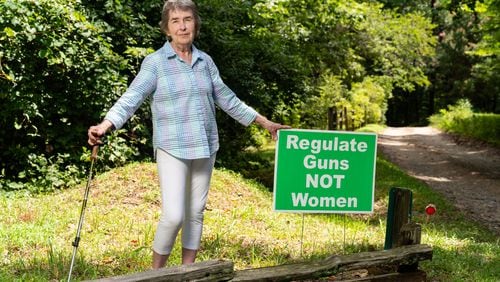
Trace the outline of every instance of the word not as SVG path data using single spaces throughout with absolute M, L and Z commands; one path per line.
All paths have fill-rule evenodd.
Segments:
M 320 153 L 322 150 L 327 151 L 355 152 L 366 152 L 368 148 L 368 144 L 365 142 L 358 142 L 354 137 L 350 141 L 340 140 L 336 137 L 332 140 L 315 140 L 301 139 L 296 135 L 287 135 L 286 147 L 287 149 L 304 150 L 310 150 L 314 154 Z
M 310 188 L 311 186 L 314 188 L 318 188 L 320 185 L 322 189 L 323 188 L 327 189 L 332 187 L 335 179 L 336 186 L 337 190 L 341 188 L 342 180 L 345 179 L 345 175 L 340 175 L 332 174 L 334 175 L 326 174 L 320 176 L 317 174 L 312 175 L 307 173 L 306 178 L 306 188 Z

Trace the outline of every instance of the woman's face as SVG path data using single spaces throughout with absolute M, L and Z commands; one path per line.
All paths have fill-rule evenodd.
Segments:
M 177 9 L 169 12 L 170 14 L 169 18 L 167 31 L 167 35 L 171 37 L 173 44 L 180 45 L 190 45 L 193 43 L 195 36 L 195 19 L 191 10 L 183 10 Z

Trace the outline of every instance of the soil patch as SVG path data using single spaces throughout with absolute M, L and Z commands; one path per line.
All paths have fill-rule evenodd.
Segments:
M 486 226 L 495 233 L 500 235 L 500 150 L 484 143 L 464 142 L 457 141 L 454 137 L 431 127 L 404 127 L 400 128 L 388 127 L 378 137 L 378 148 L 389 160 L 405 170 L 408 174 L 425 182 L 431 187 L 439 192 L 467 215 Z

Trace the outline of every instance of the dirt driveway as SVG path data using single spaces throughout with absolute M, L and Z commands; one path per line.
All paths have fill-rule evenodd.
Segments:
M 396 128 L 388 127 L 378 137 L 378 149 L 392 162 L 396 164 L 412 176 L 420 179 L 439 192 L 467 214 L 500 235 L 500 150 L 482 145 L 461 142 L 456 142 L 454 138 L 436 129 L 429 127 L 410 127 Z

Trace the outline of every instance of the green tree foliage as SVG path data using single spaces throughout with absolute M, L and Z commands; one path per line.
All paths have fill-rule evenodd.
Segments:
M 431 20 L 435 27 L 433 31 L 434 36 L 439 42 L 436 46 L 436 54 L 425 71 L 431 84 L 424 88 L 418 88 L 416 92 L 410 92 L 398 90 L 394 93 L 391 103 L 390 118 L 394 124 L 402 120 L 407 124 L 413 122 L 425 122 L 427 116 L 432 115 L 437 109 L 441 109 L 463 98 L 467 98 L 478 110 L 499 112 L 498 67 L 498 57 L 493 50 L 498 42 L 498 34 L 499 4 L 498 0 L 433 0 L 429 1 L 417 0 L 413 1 L 403 0 L 390 1 L 380 0 L 386 10 L 394 10 L 403 15 L 415 12 L 421 13 Z
M 393 87 L 397 87 L 409 92 L 414 91 L 416 86 L 425 86 L 429 85 L 429 81 L 425 73 L 425 68 L 428 61 L 434 54 L 434 47 L 436 40 L 432 36 L 432 29 L 433 27 L 428 19 L 418 13 L 408 13 L 403 16 L 395 12 L 382 10 L 380 5 L 366 5 L 363 10 L 363 20 L 358 25 L 361 32 L 359 46 L 360 54 L 365 60 L 365 66 L 368 74 L 383 76 L 390 80 Z
M 304 67 L 310 69 L 310 76 L 307 81 L 309 91 L 303 102 L 301 114 L 302 125 L 325 128 L 328 108 L 334 106 L 346 106 L 353 110 L 355 120 L 359 123 L 369 120 L 376 122 L 383 121 L 389 98 L 393 89 L 397 88 L 412 92 L 418 87 L 425 87 L 430 83 L 425 73 L 426 64 L 434 54 L 434 45 L 436 41 L 432 36 L 433 27 L 429 20 L 420 13 L 408 13 L 404 16 L 393 11 L 384 10 L 381 4 L 369 2 L 360 3 L 353 1 L 308 1 L 292 0 L 290 1 L 274 1 L 259 5 L 261 14 L 265 14 L 271 23 L 267 30 L 281 35 L 283 41 L 289 41 L 291 45 L 297 46 L 296 52 L 302 59 Z M 365 100 L 382 102 L 371 110 L 357 104 Z M 368 87 L 373 93 L 361 90 L 359 86 Z M 370 113 L 369 117 L 364 116 L 365 112 Z
M 114 95 L 124 89 L 125 82 L 120 75 L 120 70 L 126 67 L 124 59 L 113 51 L 108 40 L 102 37 L 102 32 L 105 27 L 99 22 L 91 22 L 76 1 L 17 1 L 7 0 L 0 3 L 1 16 L 0 21 L 0 95 L 1 113 L 0 144 L 2 184 L 13 188 L 17 187 L 16 182 L 33 182 L 33 187 L 38 183 L 50 190 L 64 185 L 65 179 L 75 179 L 79 173 L 73 164 L 78 163 L 82 146 L 85 146 L 86 121 L 99 119 L 99 112 L 95 110 L 110 104 Z M 63 181 L 51 181 L 44 171 L 57 170 L 69 175 L 62 176 Z
M 144 56 L 163 45 L 165 40 L 158 27 L 161 5 L 158 1 L 2 1 L 0 8 L 2 15 L 0 22 L 0 75 L 0 98 L 4 109 L 0 115 L 2 122 L 1 188 L 9 190 L 24 188 L 48 190 L 59 188 L 76 181 L 84 172 L 90 152 L 86 145 L 86 131 L 89 125 L 99 122 L 103 114 L 125 90 L 127 85 L 133 78 Z M 258 32 L 253 22 L 263 22 L 254 11 L 250 2 L 232 1 L 198 1 L 203 21 L 202 35 L 195 44 L 213 56 L 225 81 L 245 101 L 269 117 L 280 121 L 291 117 L 287 105 L 297 99 L 303 86 L 302 68 L 297 68 L 297 61 L 288 54 L 289 49 L 279 43 L 280 38 L 274 34 Z M 150 157 L 152 152 L 150 144 L 150 115 L 148 106 L 144 105 L 124 128 L 109 137 L 105 146 L 101 147 L 99 167 L 117 166 L 133 158 Z M 218 118 L 224 153 L 229 161 L 242 148 L 256 143 L 260 135 L 253 129 L 247 130 L 221 113 Z
M 437 47 L 437 51 L 438 55 L 435 67 L 432 71 L 436 73 L 436 78 L 433 82 L 433 87 L 437 90 L 436 97 L 436 104 L 437 108 L 443 108 L 459 99 L 467 96 L 466 91 L 467 86 L 466 83 L 471 74 L 472 67 L 476 62 L 476 58 L 466 54 L 472 50 L 474 45 L 479 41 L 480 35 L 478 32 L 477 17 L 471 9 L 467 5 L 452 1 L 451 3 L 443 3 L 435 7 L 439 12 L 440 17 L 438 17 L 439 35 L 440 43 Z
M 402 103 L 396 101 L 397 107 L 404 108 L 403 103 L 416 103 L 417 111 L 423 111 L 426 105 L 422 103 L 423 98 L 429 101 L 427 104 L 428 111 L 419 117 L 423 120 L 437 109 L 443 109 L 463 98 L 467 98 L 477 110 L 498 112 L 500 108 L 499 104 L 498 71 L 498 53 L 493 50 L 498 49 L 498 38 L 499 0 L 491 0 L 484 1 L 476 0 L 452 0 L 410 1 L 400 0 L 402 1 L 385 1 L 385 7 L 390 9 L 395 8 L 401 13 L 416 11 L 422 12 L 430 18 L 435 26 L 433 35 L 440 41 L 436 46 L 436 55 L 426 71 L 430 79 L 431 86 L 420 90 L 421 98 L 403 93 L 396 98 Z
M 351 105 L 355 114 L 353 117 L 355 123 L 354 126 L 359 127 L 364 124 L 373 123 L 385 123 L 385 114 L 387 110 L 387 103 L 390 93 L 387 92 L 381 81 L 377 81 L 381 77 L 373 77 L 367 76 L 362 82 L 354 83 L 351 90 L 352 94 Z
M 375 2 L 382 3 L 384 8 L 396 11 L 401 14 L 412 13 L 416 12 L 423 13 L 429 17 L 432 12 L 429 8 L 434 4 L 431 4 L 438 0 L 384 0 L 380 0 Z M 370 2 L 369 0 L 365 2 Z
M 302 59 L 297 61 L 298 66 L 307 69 L 310 73 L 311 79 L 319 79 L 325 70 L 330 70 L 335 74 L 350 71 L 350 61 L 352 61 L 352 49 L 355 18 L 351 17 L 340 5 L 341 1 L 332 0 L 320 1 L 292 0 L 288 1 L 268 1 L 257 6 L 259 12 L 267 21 L 266 27 L 269 32 L 280 36 L 282 41 L 296 49 L 291 55 L 296 55 Z
M 468 90 L 476 95 L 469 95 L 477 108 L 487 111 L 500 113 L 500 84 L 497 82 L 500 81 L 500 0 L 490 0 L 476 5 L 476 12 L 482 16 L 483 25 L 481 29 L 483 35 L 478 43 L 470 54 L 480 59 L 472 68 L 471 77 L 468 82 L 470 86 Z
M 470 101 L 479 108 L 497 104 L 498 96 L 498 15 L 498 0 L 472 1 L 415 1 L 265 0 L 240 1 L 234 0 L 198 0 L 197 4 L 202 18 L 202 31 L 195 44 L 213 57 L 225 82 L 247 103 L 269 118 L 298 127 L 311 128 L 326 128 L 327 108 L 335 106 L 348 108 L 357 124 L 369 122 L 383 122 L 387 109 L 409 112 L 388 101 L 408 100 L 414 96 L 418 102 L 426 97 L 440 106 L 460 97 L 471 97 Z M 86 131 L 89 125 L 99 122 L 103 115 L 125 90 L 137 72 L 143 57 L 164 45 L 165 39 L 158 27 L 162 1 L 102 0 L 37 0 L 2 0 L 0 5 L 0 100 L 2 107 L 0 114 L 1 188 L 10 190 L 40 185 L 49 190 L 77 181 L 84 172 L 90 152 L 86 144 Z M 149 107 L 146 102 L 121 130 L 112 134 L 101 150 L 99 168 L 120 165 L 132 159 L 143 159 L 152 157 Z M 263 134 L 256 127 L 244 128 L 219 110 L 217 117 L 221 141 L 219 164 L 236 168 L 239 164 L 235 157 L 246 147 L 259 144 Z M 415 102 L 417 113 L 424 107 Z

